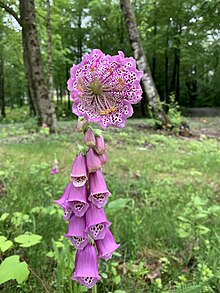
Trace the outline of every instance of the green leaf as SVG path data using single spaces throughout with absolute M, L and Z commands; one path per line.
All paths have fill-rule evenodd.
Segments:
M 1 217 L 0 218 L 1 223 L 2 222 L 6 220 L 5 219 L 9 216 L 9 213 L 3 213 Z
M 202 225 L 197 225 L 197 230 L 198 228 L 199 232 L 201 235 L 204 234 L 208 233 L 210 230 L 209 228 Z
M 121 290 L 117 290 L 112 293 L 127 293 L 127 291 Z
M 114 278 L 114 282 L 117 286 L 121 281 L 121 278 L 118 274 L 118 276 L 115 276 Z
M 53 251 L 49 251 L 46 255 L 48 257 L 53 258 L 55 254 L 54 253 Z
M 29 272 L 28 267 L 26 262 L 21 262 L 19 261 L 19 257 L 18 255 L 14 255 L 4 259 L 0 266 L 0 284 L 4 283 L 10 280 L 16 279 L 16 280 L 19 284 L 25 281 L 29 274 Z
M 7 251 L 7 250 L 13 246 L 13 242 L 9 240 L 7 240 L 7 238 L 3 236 L 0 236 L 0 250 L 3 252 Z
M 40 235 L 34 234 L 28 233 L 30 234 L 24 234 L 20 235 L 14 239 L 16 241 L 14 242 L 20 243 L 20 246 L 23 247 L 30 247 L 37 244 L 41 242 L 42 236 Z
M 108 204 L 108 209 L 110 209 L 116 211 L 124 208 L 128 206 L 128 203 L 132 200 L 128 198 L 119 198 L 119 199 L 112 201 Z

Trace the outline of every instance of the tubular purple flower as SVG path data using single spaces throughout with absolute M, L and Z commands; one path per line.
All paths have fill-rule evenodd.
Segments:
M 75 187 L 79 187 L 83 186 L 86 182 L 88 178 L 87 175 L 86 160 L 85 156 L 81 155 L 83 154 L 81 153 L 75 158 L 70 175 L 70 178 L 72 182 Z
M 105 153 L 101 155 L 99 155 L 99 157 L 102 163 L 103 164 L 107 163 L 108 160 L 107 157 L 106 153 Z
M 105 236 L 103 239 L 97 240 L 96 239 L 96 244 L 98 251 L 98 258 L 102 258 L 106 260 L 106 261 L 111 258 L 113 253 L 120 245 L 116 243 L 112 234 L 110 230 L 108 229 L 107 228 Z
M 86 223 L 85 221 L 85 217 L 86 216 L 78 217 L 73 214 L 70 219 L 68 227 L 68 233 L 64 236 L 69 239 L 76 248 L 77 249 L 83 250 L 84 248 L 88 243 L 89 242 L 88 235 L 84 232 Z
M 102 167 L 102 163 L 99 157 L 92 148 L 90 148 L 86 155 L 86 160 L 88 171 L 89 173 L 96 172 L 96 171 L 101 170 Z
M 84 141 L 87 146 L 92 148 L 93 147 L 95 146 L 96 142 L 96 140 L 94 134 L 91 129 L 92 128 L 88 128 L 88 129 L 84 135 Z
M 72 280 L 74 280 L 89 288 L 92 288 L 101 278 L 98 273 L 98 260 L 95 248 L 90 244 L 89 244 L 83 249 L 85 250 L 78 250 L 76 255 L 75 266 L 75 271 L 73 275 L 72 276 Z
M 106 146 L 105 145 L 103 136 L 97 136 L 96 138 L 96 142 L 95 149 L 96 153 L 100 155 L 104 154 L 106 150 Z
M 72 183 L 69 190 L 69 196 L 67 200 L 68 205 L 70 206 L 74 214 L 79 217 L 82 217 L 88 209 L 89 205 L 87 202 L 87 190 L 86 185 L 85 185 L 81 187 L 75 187 Z
M 72 183 L 70 182 L 65 189 L 64 193 L 60 199 L 56 200 L 53 201 L 62 208 L 64 212 L 64 215 L 63 220 L 65 221 L 69 220 L 70 217 L 72 213 L 72 210 L 68 203 L 69 193 L 70 188 L 72 185 Z
M 91 204 L 86 214 L 86 227 L 85 232 L 90 234 L 93 238 L 95 240 L 99 239 L 103 239 L 105 236 L 106 230 L 112 223 L 108 221 L 103 208 L 97 208 L 95 205 Z
M 110 192 L 108 191 L 104 177 L 101 171 L 97 171 L 90 174 L 89 179 L 90 193 L 89 200 L 95 205 L 99 208 L 103 208 L 107 202 L 110 195 Z

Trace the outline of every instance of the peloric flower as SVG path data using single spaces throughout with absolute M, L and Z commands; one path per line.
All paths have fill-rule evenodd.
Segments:
M 97 240 L 96 239 L 96 244 L 98 251 L 98 256 L 99 258 L 103 258 L 106 260 L 107 260 L 111 258 L 113 253 L 120 245 L 116 243 L 112 234 L 108 228 L 106 231 L 105 237 L 103 239 Z
M 97 208 L 95 205 L 91 204 L 90 205 L 88 211 L 87 209 L 86 218 L 86 227 L 85 232 L 90 234 L 93 238 L 95 240 L 99 239 L 103 239 L 105 236 L 106 231 L 107 229 L 112 223 L 108 221 L 103 208 Z
M 89 177 L 90 194 L 89 199 L 95 205 L 99 208 L 100 208 L 104 207 L 107 202 L 110 192 L 108 191 L 104 177 L 101 171 L 96 171 L 98 172 L 91 173 Z
M 85 216 L 79 217 L 78 217 L 73 214 L 70 219 L 68 227 L 68 233 L 64 236 L 69 239 L 76 248 L 82 250 L 87 244 L 89 240 L 88 239 L 88 235 L 84 232 L 85 228 Z
M 132 57 L 128 58 L 125 58 L 123 52 L 119 51 L 119 54 L 115 56 L 105 55 L 98 49 L 94 49 L 90 54 L 86 55 L 81 63 L 72 67 L 70 73 L 71 75 L 68 81 L 68 88 L 71 93 L 71 97 L 74 101 L 72 110 L 76 115 L 85 117 L 90 122 L 98 122 L 104 128 L 111 126 L 119 127 L 120 128 L 125 126 L 125 122 L 128 117 L 132 116 L 133 112 L 131 104 L 134 104 L 140 101 L 142 92 L 140 84 L 140 80 L 143 74 L 136 69 L 136 62 Z
M 89 288 L 93 287 L 101 278 L 98 273 L 98 260 L 97 256 L 96 251 L 93 245 L 89 244 L 83 249 L 85 250 L 78 250 L 76 255 L 75 270 L 74 274 L 72 275 L 72 279 L 76 281 Z
M 73 183 L 74 186 L 79 187 L 83 186 L 86 182 L 88 178 L 87 177 L 87 173 L 86 160 L 85 156 L 81 155 L 83 154 L 81 153 L 75 158 L 70 175 L 70 178 Z

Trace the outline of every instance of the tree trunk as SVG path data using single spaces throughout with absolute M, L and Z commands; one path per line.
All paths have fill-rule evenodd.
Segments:
M 168 54 L 169 38 L 169 29 L 168 32 L 166 40 L 165 57 L 165 98 L 166 104 L 169 104 L 170 100 L 169 102 L 169 59 Z
M 3 47 L 1 43 L 0 44 L 0 104 L 1 114 L 4 119 L 6 117 L 5 108 L 5 104 L 4 87 L 4 64 L 3 51 Z M 0 42 L 2 39 L 2 32 L 0 32 Z
M 159 95 L 155 86 L 151 73 L 143 48 L 137 28 L 135 17 L 132 8 L 130 0 L 120 0 L 122 12 L 123 12 L 128 32 L 129 40 L 134 54 L 134 58 L 135 58 L 137 62 L 137 66 L 139 70 L 143 71 L 144 74 L 141 81 L 143 92 L 147 95 L 148 103 L 155 117 L 160 118 L 162 124 L 167 124 L 167 119 L 166 115 L 161 106 L 160 99 Z
M 51 25 L 51 17 L 50 8 L 51 8 L 50 4 L 50 0 L 47 0 L 47 28 L 48 46 L 48 66 L 48 90 L 49 98 L 52 103 L 53 99 L 53 71 L 52 54 L 52 42 Z
M 0 6 L 6 10 L 10 14 L 15 18 L 22 28 L 22 39 L 23 43 L 25 72 L 28 80 L 30 96 L 36 111 L 38 115 L 40 125 L 46 123 L 49 127 L 51 132 L 55 132 L 56 126 L 56 119 L 54 107 L 49 97 L 46 84 L 45 79 L 43 68 L 43 64 L 41 58 L 41 54 L 36 25 L 35 9 L 34 0 L 24 1 L 26 0 L 20 0 L 19 3 L 20 18 L 17 14 L 11 7 L 7 6 L 4 2 L 0 0 Z
M 32 81 L 30 86 L 33 87 L 34 94 L 36 95 L 37 107 L 38 112 L 39 110 L 39 124 L 41 125 L 45 122 L 49 127 L 51 132 L 55 132 L 56 126 L 56 119 L 54 107 L 48 95 L 47 86 L 46 86 L 42 62 L 41 57 L 40 47 L 38 39 L 38 35 L 36 25 L 35 11 L 34 0 L 24 1 L 26 0 L 20 0 L 20 18 L 22 21 L 22 26 L 23 40 L 26 46 L 27 52 L 27 62 L 29 63 L 28 70 L 31 74 Z

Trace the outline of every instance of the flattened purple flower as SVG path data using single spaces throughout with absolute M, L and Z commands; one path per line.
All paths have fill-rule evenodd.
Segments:
M 107 157 L 106 153 L 105 153 L 101 155 L 99 155 L 99 157 L 102 163 L 103 164 L 107 163 L 108 160 Z
M 142 92 L 140 84 L 140 81 L 143 74 L 136 69 L 136 61 L 132 58 L 125 58 L 123 52 L 119 51 L 119 54 L 115 56 L 105 55 L 99 49 L 94 49 L 90 54 L 86 55 L 81 63 L 72 67 L 70 71 L 71 78 L 68 81 L 68 89 L 74 102 L 72 109 L 76 115 L 85 117 L 90 122 L 98 122 L 104 128 L 111 126 L 118 127 L 120 128 L 125 126 L 125 122 L 128 117 L 132 116 L 133 112 L 131 104 L 134 104 L 140 101 Z
M 85 144 L 89 147 L 94 147 L 96 143 L 96 140 L 94 134 L 91 129 L 92 128 L 88 128 L 88 129 L 85 134 L 84 136 L 84 140 Z
M 76 248 L 82 250 L 88 243 L 88 235 L 84 232 L 86 223 L 85 220 L 85 216 L 79 217 L 78 217 L 73 214 L 70 219 L 68 227 L 68 233 L 64 236 L 69 239 Z
M 98 257 L 107 260 L 111 258 L 113 253 L 120 245 L 116 243 L 112 234 L 110 230 L 108 228 L 107 230 L 104 238 L 99 240 L 96 240 L 96 244 L 98 251 Z
M 101 170 L 102 166 L 102 162 L 101 162 L 100 158 L 92 148 L 90 148 L 86 155 L 86 161 L 89 174 L 90 173 L 98 171 L 96 170 Z
M 56 200 L 53 201 L 62 208 L 64 212 L 64 215 L 63 220 L 65 221 L 69 220 L 70 217 L 72 213 L 72 210 L 68 203 L 69 193 L 70 188 L 72 185 L 71 181 L 67 186 L 64 192 L 64 193 L 60 199 Z
M 85 156 L 81 155 L 83 154 L 81 152 L 76 158 L 74 161 L 70 175 L 70 178 L 73 183 L 74 186 L 79 187 L 83 186 L 86 182 L 88 178 L 87 177 L 86 159 Z
M 105 145 L 103 136 L 97 136 L 96 138 L 96 142 L 95 149 L 96 153 L 100 155 L 105 153 L 106 149 L 106 146 Z
M 85 232 L 90 234 L 93 238 L 95 240 L 99 239 L 103 239 L 105 236 L 106 230 L 112 223 L 108 221 L 103 208 L 97 208 L 95 205 L 91 204 L 86 214 L 86 227 Z
M 79 217 L 82 217 L 88 209 L 89 205 L 87 202 L 87 190 L 86 185 L 85 185 L 81 187 L 75 187 L 72 183 L 69 190 L 69 196 L 67 200 L 67 203 L 69 207 L 71 207 L 72 210 L 75 215 Z
M 96 171 L 98 172 L 91 173 L 89 179 L 90 193 L 89 200 L 95 205 L 99 208 L 100 208 L 104 207 L 107 202 L 109 195 L 110 197 L 110 192 L 108 191 L 104 177 L 101 171 Z
M 73 275 L 72 276 L 72 280 L 74 280 L 89 288 L 92 288 L 101 278 L 98 273 L 98 260 L 95 248 L 90 244 L 89 244 L 83 249 L 85 250 L 78 250 L 76 256 L 75 267 L 75 271 Z

